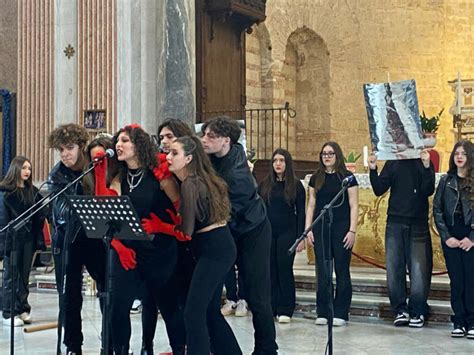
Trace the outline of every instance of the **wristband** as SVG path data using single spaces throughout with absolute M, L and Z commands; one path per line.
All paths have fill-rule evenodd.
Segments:
M 355 235 L 357 233 L 355 231 L 351 230 L 348 231 L 352 233 Z

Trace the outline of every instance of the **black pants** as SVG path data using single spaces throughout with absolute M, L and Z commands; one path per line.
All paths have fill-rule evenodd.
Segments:
M 318 224 L 313 230 L 315 242 L 316 269 L 317 279 L 317 297 L 316 301 L 318 317 L 328 318 L 329 308 L 329 299 L 328 281 L 330 281 L 332 288 L 332 269 L 330 280 L 328 280 L 325 259 L 329 260 L 329 255 L 331 255 L 334 263 L 334 268 L 336 276 L 336 289 L 333 306 L 334 312 L 334 317 L 348 320 L 352 295 L 352 288 L 350 270 L 351 250 L 345 249 L 343 245 L 343 240 L 349 229 L 349 221 L 337 221 L 332 224 L 331 237 L 326 223 L 324 233 L 324 259 L 323 256 L 323 242 L 321 236 L 321 224 Z M 329 243 L 329 238 L 331 238 L 331 245 L 330 254 L 328 249 Z M 334 295 L 334 289 L 330 290 Z
M 193 355 L 210 354 L 211 348 L 210 343 L 212 342 L 214 355 L 240 355 L 242 352 L 230 327 L 220 311 L 220 298 L 224 280 L 236 257 L 236 247 L 229 229 L 225 226 L 203 233 L 194 234 L 193 246 L 196 250 L 197 263 L 192 278 L 184 313 L 187 336 L 187 355 Z
M 34 242 L 31 236 L 28 236 L 31 238 L 17 238 L 16 245 L 16 269 L 15 276 L 13 276 L 10 264 L 11 260 L 11 254 L 6 255 L 3 262 L 4 268 L 3 293 L 3 318 L 11 318 L 10 310 L 11 302 L 12 282 L 15 278 L 16 286 L 16 294 L 14 308 L 14 316 L 31 311 L 31 307 L 28 302 L 29 289 L 28 288 L 29 278 L 33 254 L 34 252 Z
M 468 328 L 474 325 L 474 248 L 467 252 L 459 248 L 450 248 L 443 242 L 441 241 L 448 272 L 450 278 L 451 294 L 451 306 L 454 314 L 451 318 L 452 322 L 457 325 L 462 325 Z
M 266 218 L 265 221 L 255 229 L 240 236 L 236 241 L 237 249 L 237 261 L 238 269 L 241 274 L 247 302 L 252 313 L 252 318 L 254 329 L 255 346 L 253 354 L 276 354 L 278 347 L 275 340 L 276 335 L 271 304 L 270 258 L 271 238 L 271 227 L 269 222 Z
M 245 299 L 245 294 L 242 280 L 241 273 L 239 273 L 237 269 L 237 265 L 233 265 L 228 273 L 225 281 L 226 295 L 226 299 L 236 302 L 240 299 Z
M 83 300 L 82 295 L 83 267 L 85 266 L 89 274 L 96 282 L 98 291 L 103 293 L 105 285 L 105 265 L 106 255 L 104 246 L 102 241 L 97 239 L 90 239 L 80 234 L 68 248 L 67 264 L 65 268 L 65 292 L 62 294 L 64 279 L 62 278 L 63 250 L 59 253 L 54 253 L 56 280 L 60 301 L 60 311 L 64 328 L 64 343 L 69 351 L 80 352 L 83 342 L 81 311 Z
M 284 230 L 280 231 L 272 230 L 271 260 L 271 290 L 273 315 L 276 316 L 282 315 L 292 317 L 295 307 L 295 284 L 293 270 L 293 266 L 295 254 L 288 255 L 288 250 L 294 242 L 296 233 L 294 230 Z
M 186 335 L 182 310 L 180 309 L 177 296 L 178 292 L 178 284 L 174 273 L 176 265 L 176 254 L 172 252 L 168 260 L 162 256 L 167 253 L 163 250 L 163 255 L 144 259 L 137 256 L 138 261 L 137 268 L 133 270 L 125 271 L 121 265 L 116 252 L 113 253 L 113 266 L 111 304 L 111 322 L 112 340 L 115 353 L 120 354 L 127 354 L 129 347 L 129 342 L 131 334 L 130 314 L 129 312 L 137 293 L 143 283 L 159 308 L 166 326 L 170 344 L 174 354 L 184 354 L 184 347 L 186 339 Z

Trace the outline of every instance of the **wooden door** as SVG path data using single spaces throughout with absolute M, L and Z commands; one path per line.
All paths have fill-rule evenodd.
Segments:
M 197 74 L 196 85 L 196 102 L 197 122 L 202 122 L 218 114 L 226 114 L 235 118 L 243 118 L 246 101 L 245 96 L 245 30 L 258 21 L 264 19 L 264 14 L 252 9 L 252 5 L 243 4 L 239 1 L 228 0 L 216 2 L 217 1 L 196 0 L 196 70 Z

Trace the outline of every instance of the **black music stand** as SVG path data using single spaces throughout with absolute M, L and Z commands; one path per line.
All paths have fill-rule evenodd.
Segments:
M 106 290 L 99 296 L 105 299 L 102 326 L 103 330 L 102 339 L 102 346 L 105 354 L 109 354 L 109 316 L 110 298 L 112 287 L 112 252 L 111 243 L 112 239 L 140 240 L 141 241 L 152 241 L 153 237 L 146 234 L 141 225 L 140 218 L 138 217 L 128 196 L 67 196 L 68 203 L 80 222 L 88 238 L 103 239 L 106 246 L 106 271 L 105 275 L 106 283 Z

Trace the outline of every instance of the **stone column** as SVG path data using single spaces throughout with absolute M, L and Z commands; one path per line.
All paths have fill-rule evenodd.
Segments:
M 144 0 L 117 0 L 117 109 L 119 127 L 134 122 L 140 123 L 149 133 L 155 134 L 158 126 L 166 117 L 176 117 L 194 123 L 195 107 L 195 67 L 194 0 L 168 0 L 164 1 Z
M 55 116 L 54 127 L 64 124 L 71 123 L 78 123 L 77 110 L 77 0 L 55 0 L 54 15 L 54 108 Z M 69 45 L 73 48 L 74 53 L 69 59 L 64 52 Z

